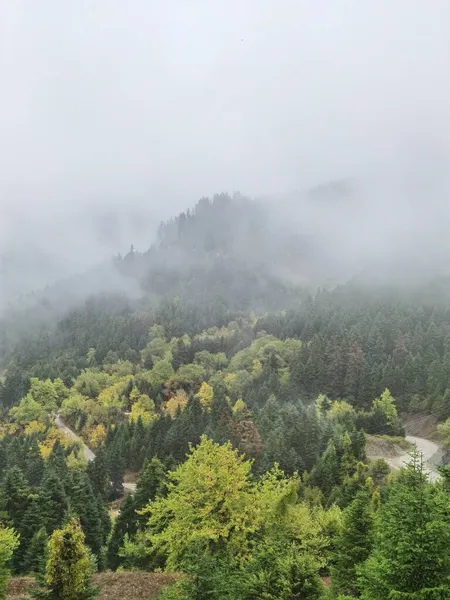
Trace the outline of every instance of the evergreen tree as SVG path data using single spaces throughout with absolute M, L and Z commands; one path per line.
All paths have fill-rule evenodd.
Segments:
M 26 451 L 25 466 L 25 474 L 31 486 L 38 486 L 41 482 L 44 472 L 44 462 L 36 439 L 32 439 Z
M 123 544 L 126 533 L 130 536 L 135 534 L 137 530 L 137 516 L 135 510 L 135 506 L 134 499 L 132 494 L 127 494 L 122 503 L 119 514 L 115 520 L 110 538 L 108 542 L 107 551 L 107 567 L 112 570 L 116 570 L 122 563 L 122 559 L 119 555 L 119 550 Z
M 311 473 L 311 483 L 313 486 L 317 486 L 326 494 L 330 494 L 334 486 L 339 483 L 339 460 L 336 451 L 336 447 L 333 440 L 330 440 L 326 450 L 317 462 Z
M 70 508 L 76 514 L 80 521 L 85 537 L 86 543 L 95 555 L 99 556 L 105 540 L 103 524 L 100 517 L 98 509 L 98 501 L 94 494 L 88 477 L 86 473 L 77 471 L 72 474 L 70 484 Z
M 21 572 L 27 574 L 35 574 L 43 573 L 45 569 L 45 565 L 47 554 L 48 536 L 45 528 L 39 528 L 26 546 L 24 557 L 21 566 Z
M 110 485 L 109 498 L 112 500 L 116 499 L 123 495 L 123 481 L 125 470 L 123 455 L 120 450 L 120 449 L 117 439 L 108 458 L 109 468 Z
M 64 483 L 68 475 L 68 469 L 66 461 L 66 455 L 64 449 L 59 441 L 60 440 L 56 440 L 51 453 L 48 459 L 47 464 L 47 469 L 52 471 L 56 473 L 62 483 Z
M 24 566 L 24 557 L 35 534 L 44 525 L 39 503 L 37 498 L 33 498 L 30 503 L 21 523 L 20 530 L 20 545 L 14 554 L 13 561 L 14 571 L 17 573 L 22 571 L 26 573 L 28 572 Z
M 97 449 L 95 459 L 88 464 L 87 470 L 93 491 L 104 500 L 106 500 L 109 492 L 110 484 L 108 465 L 106 453 L 104 447 L 102 445 Z
M 4 472 L 7 467 L 8 463 L 8 459 L 5 444 L 4 439 L 0 441 L 0 480 L 2 479 Z
M 18 536 L 13 529 L 4 527 L 0 525 L 0 600 L 4 600 L 5 598 L 6 587 L 10 574 L 8 566 L 14 551 L 17 547 L 19 543 L 19 539 Z
M 232 410 L 226 398 L 219 396 L 214 396 L 211 407 L 210 421 L 206 429 L 206 434 L 217 443 L 225 443 L 231 439 L 232 433 L 231 425 L 232 421 Z
M 111 531 L 112 525 L 110 515 L 108 510 L 108 506 L 99 498 L 97 500 L 97 509 L 100 521 L 102 534 L 103 544 L 105 545 Z M 105 561 L 106 559 L 104 552 L 106 546 L 103 546 L 101 554 L 97 558 L 99 571 L 106 567 Z
M 381 505 L 377 526 L 373 552 L 360 571 L 359 586 L 363 600 L 378 600 L 382 598 L 417 600 L 428 599 L 432 600 L 450 598 L 450 526 L 448 500 L 444 492 L 437 486 L 429 483 L 423 469 L 422 457 L 416 451 L 411 462 L 392 485 L 385 503 Z
M 356 459 L 354 454 L 353 443 L 347 431 L 340 437 L 340 479 L 342 480 L 351 475 L 355 471 L 356 465 Z
M 335 548 L 334 565 L 331 571 L 333 590 L 337 593 L 353 596 L 358 596 L 360 591 L 357 580 L 357 566 L 363 563 L 369 556 L 373 543 L 375 517 L 372 502 L 372 486 L 369 482 L 364 488 L 357 493 L 355 498 L 344 512 L 342 528 L 335 542 Z
M 80 524 L 76 519 L 72 519 L 63 529 L 58 529 L 53 532 L 48 544 L 48 556 L 45 569 L 45 574 L 37 577 L 38 587 L 32 591 L 32 595 L 39 600 L 91 600 L 97 596 L 98 590 L 94 589 L 91 584 L 92 566 L 88 550 L 84 543 L 84 535 Z
M 139 417 L 134 427 L 134 431 L 129 444 L 129 450 L 130 454 L 129 465 L 132 470 L 139 471 L 143 465 L 144 455 L 145 429 L 141 417 Z
M 134 506 L 136 511 L 143 509 L 146 506 L 165 490 L 165 465 L 157 458 L 155 457 L 145 463 L 139 478 L 134 496 Z M 139 515 L 135 512 L 135 518 L 139 526 L 143 527 L 148 519 L 146 515 Z
M 40 489 L 38 501 L 40 516 L 44 527 L 49 535 L 63 524 L 68 508 L 68 500 L 61 480 L 58 474 L 50 469 L 45 475 Z
M 11 525 L 18 531 L 22 523 L 22 520 L 28 507 L 30 499 L 30 492 L 28 484 L 22 471 L 17 467 L 13 467 L 5 472 L 0 489 L 0 509 L 7 513 Z

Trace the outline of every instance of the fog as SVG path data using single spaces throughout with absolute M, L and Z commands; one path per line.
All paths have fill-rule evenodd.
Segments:
M 153 242 L 158 222 L 194 204 L 199 197 L 236 189 L 255 198 L 264 195 L 280 219 L 288 213 L 290 224 L 321 235 L 350 271 L 364 266 L 361 259 L 390 258 L 399 249 L 406 254 L 425 247 L 433 248 L 430 256 L 448 257 L 447 229 L 450 224 L 450 5 L 447 0 L 350 0 L 346 1 L 258 0 L 129 0 L 80 0 L 76 2 L 18 0 L 0 3 L 0 162 L 0 256 L 20 256 L 13 265 L 14 292 L 31 289 L 72 272 L 79 272 L 135 245 L 143 250 Z M 310 188 L 341 178 L 352 180 L 352 203 L 343 208 L 326 202 L 305 203 Z

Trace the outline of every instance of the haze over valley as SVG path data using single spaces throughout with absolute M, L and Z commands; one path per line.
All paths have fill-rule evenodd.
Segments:
M 450 596 L 450 148 L 450 4 L 445 0 L 246 1 L 230 0 L 79 0 L 75 2 L 17 0 L 0 3 L 0 456 L 0 600 L 353 600 L 448 600 Z

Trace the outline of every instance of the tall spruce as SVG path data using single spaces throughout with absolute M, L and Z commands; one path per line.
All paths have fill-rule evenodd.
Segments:
M 360 596 L 360 591 L 357 576 L 357 567 L 363 563 L 368 557 L 373 545 L 375 517 L 372 501 L 373 485 L 369 480 L 364 488 L 359 491 L 353 501 L 346 509 L 343 514 L 342 528 L 335 542 L 335 553 L 333 559 L 334 565 L 331 571 L 333 591 L 338 594 L 345 594 L 351 596 Z
M 44 574 L 38 574 L 37 579 L 38 586 L 32 590 L 32 595 L 39 600 L 90 600 L 98 596 L 98 590 L 93 588 L 91 581 L 93 568 L 81 526 L 77 519 L 73 519 L 62 529 L 58 529 L 53 532 L 48 544 L 48 555 Z
M 106 500 L 108 496 L 110 485 L 108 463 L 106 453 L 104 447 L 100 446 L 96 451 L 95 459 L 88 464 L 87 471 L 92 487 L 93 491 L 104 500 Z
M 439 486 L 429 483 L 424 470 L 422 456 L 415 452 L 410 463 L 391 486 L 386 501 L 382 503 L 376 529 L 375 542 L 373 552 L 361 568 L 358 584 L 363 600 L 378 600 L 382 598 L 417 600 L 450 599 L 450 510 L 447 496 Z
M 67 497 L 61 480 L 58 474 L 52 470 L 48 470 L 44 477 L 40 490 L 38 499 L 39 511 L 42 519 L 42 523 L 49 535 L 56 529 L 62 526 L 69 506 Z

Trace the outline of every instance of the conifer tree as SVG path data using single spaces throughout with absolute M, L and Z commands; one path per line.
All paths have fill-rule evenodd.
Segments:
M 14 551 L 17 547 L 19 543 L 19 537 L 13 529 L 0 526 L 0 600 L 4 600 L 5 597 L 6 587 L 10 574 L 8 566 Z
M 14 552 L 13 562 L 14 570 L 16 573 L 21 571 L 28 572 L 24 566 L 24 557 L 31 542 L 31 541 L 36 533 L 43 525 L 43 520 L 39 504 L 37 498 L 33 498 L 30 503 L 21 523 L 20 530 L 20 547 Z
M 76 519 L 72 519 L 63 529 L 58 529 L 53 532 L 48 544 L 48 555 L 44 574 L 37 577 L 38 587 L 32 593 L 34 597 L 40 600 L 91 600 L 97 596 L 98 591 L 92 587 L 91 578 L 93 569 L 88 550 L 84 543 L 85 539 L 80 523 Z
M 91 486 L 90 481 L 86 473 L 75 471 L 72 475 L 70 483 L 70 508 L 79 518 L 85 537 L 86 543 L 95 555 L 99 556 L 105 540 L 104 535 L 103 526 L 98 509 L 98 503 Z
M 44 572 L 47 553 L 48 537 L 45 528 L 39 528 L 26 546 L 23 560 L 21 566 L 21 572 L 27 574 L 34 574 L 36 575 Z
M 3 476 L 3 474 L 8 464 L 8 459 L 4 442 L 4 440 L 0 440 L 0 481 Z
M 25 463 L 25 474 L 31 486 L 38 486 L 41 482 L 44 472 L 44 462 L 37 442 L 34 438 L 27 449 Z
M 311 474 L 311 481 L 312 485 L 318 486 L 324 493 L 329 494 L 335 485 L 339 484 L 339 461 L 336 451 L 336 447 L 333 440 L 329 440 L 328 445 L 326 450 L 317 462 Z
M 141 510 L 165 490 L 165 469 L 164 464 L 157 458 L 155 457 L 145 463 L 139 478 L 134 496 L 134 501 L 135 511 Z M 139 526 L 144 526 L 149 517 L 135 513 L 136 520 Z
M 106 454 L 104 447 L 102 445 L 97 449 L 95 459 L 88 464 L 87 471 L 94 493 L 105 501 L 108 496 L 110 485 L 108 466 Z
M 66 461 L 66 457 L 64 449 L 59 441 L 60 440 L 56 440 L 51 453 L 48 459 L 47 464 L 47 470 L 51 470 L 58 475 L 58 476 L 63 485 L 68 475 L 68 469 Z
M 351 475 L 354 471 L 356 467 L 356 461 L 353 448 L 352 441 L 347 431 L 340 437 L 340 479 L 343 480 Z
M 38 500 L 39 508 L 39 512 L 42 519 L 42 523 L 49 535 L 62 525 L 68 508 L 68 500 L 63 485 L 59 476 L 56 472 L 49 470 L 45 475 L 41 486 Z
M 133 435 L 130 441 L 129 447 L 130 451 L 130 459 L 129 464 L 131 469 L 138 471 L 142 466 L 144 458 L 143 454 L 145 437 L 145 430 L 142 419 L 140 415 L 134 427 Z
M 333 590 L 338 593 L 354 596 L 359 595 L 359 591 L 356 568 L 368 558 L 373 542 L 375 516 L 372 504 L 372 485 L 369 481 L 364 488 L 359 491 L 353 501 L 344 512 L 342 528 L 335 542 L 335 549 L 334 566 L 331 570 Z
M 126 534 L 130 536 L 134 535 L 137 530 L 137 516 L 135 510 L 134 498 L 132 494 L 128 494 L 123 501 L 120 510 L 119 514 L 115 520 L 110 538 L 108 542 L 107 551 L 107 567 L 112 570 L 116 570 L 121 564 L 122 560 L 118 553 L 122 545 Z
M 374 551 L 360 570 L 359 586 L 364 600 L 378 600 L 382 598 L 417 600 L 428 599 L 432 600 L 450 598 L 450 528 L 448 500 L 441 488 L 428 482 L 423 467 L 422 457 L 415 451 L 412 461 L 402 472 L 389 491 L 387 499 L 381 506 L 377 524 Z
M 123 480 L 125 468 L 123 457 L 120 450 L 119 445 L 116 440 L 109 456 L 109 467 L 110 487 L 109 496 L 111 500 L 119 498 L 123 493 Z
M 17 467 L 13 467 L 5 472 L 0 489 L 0 509 L 8 514 L 10 524 L 18 530 L 22 524 L 22 520 L 28 507 L 30 498 L 30 492 L 28 484 L 22 471 Z

